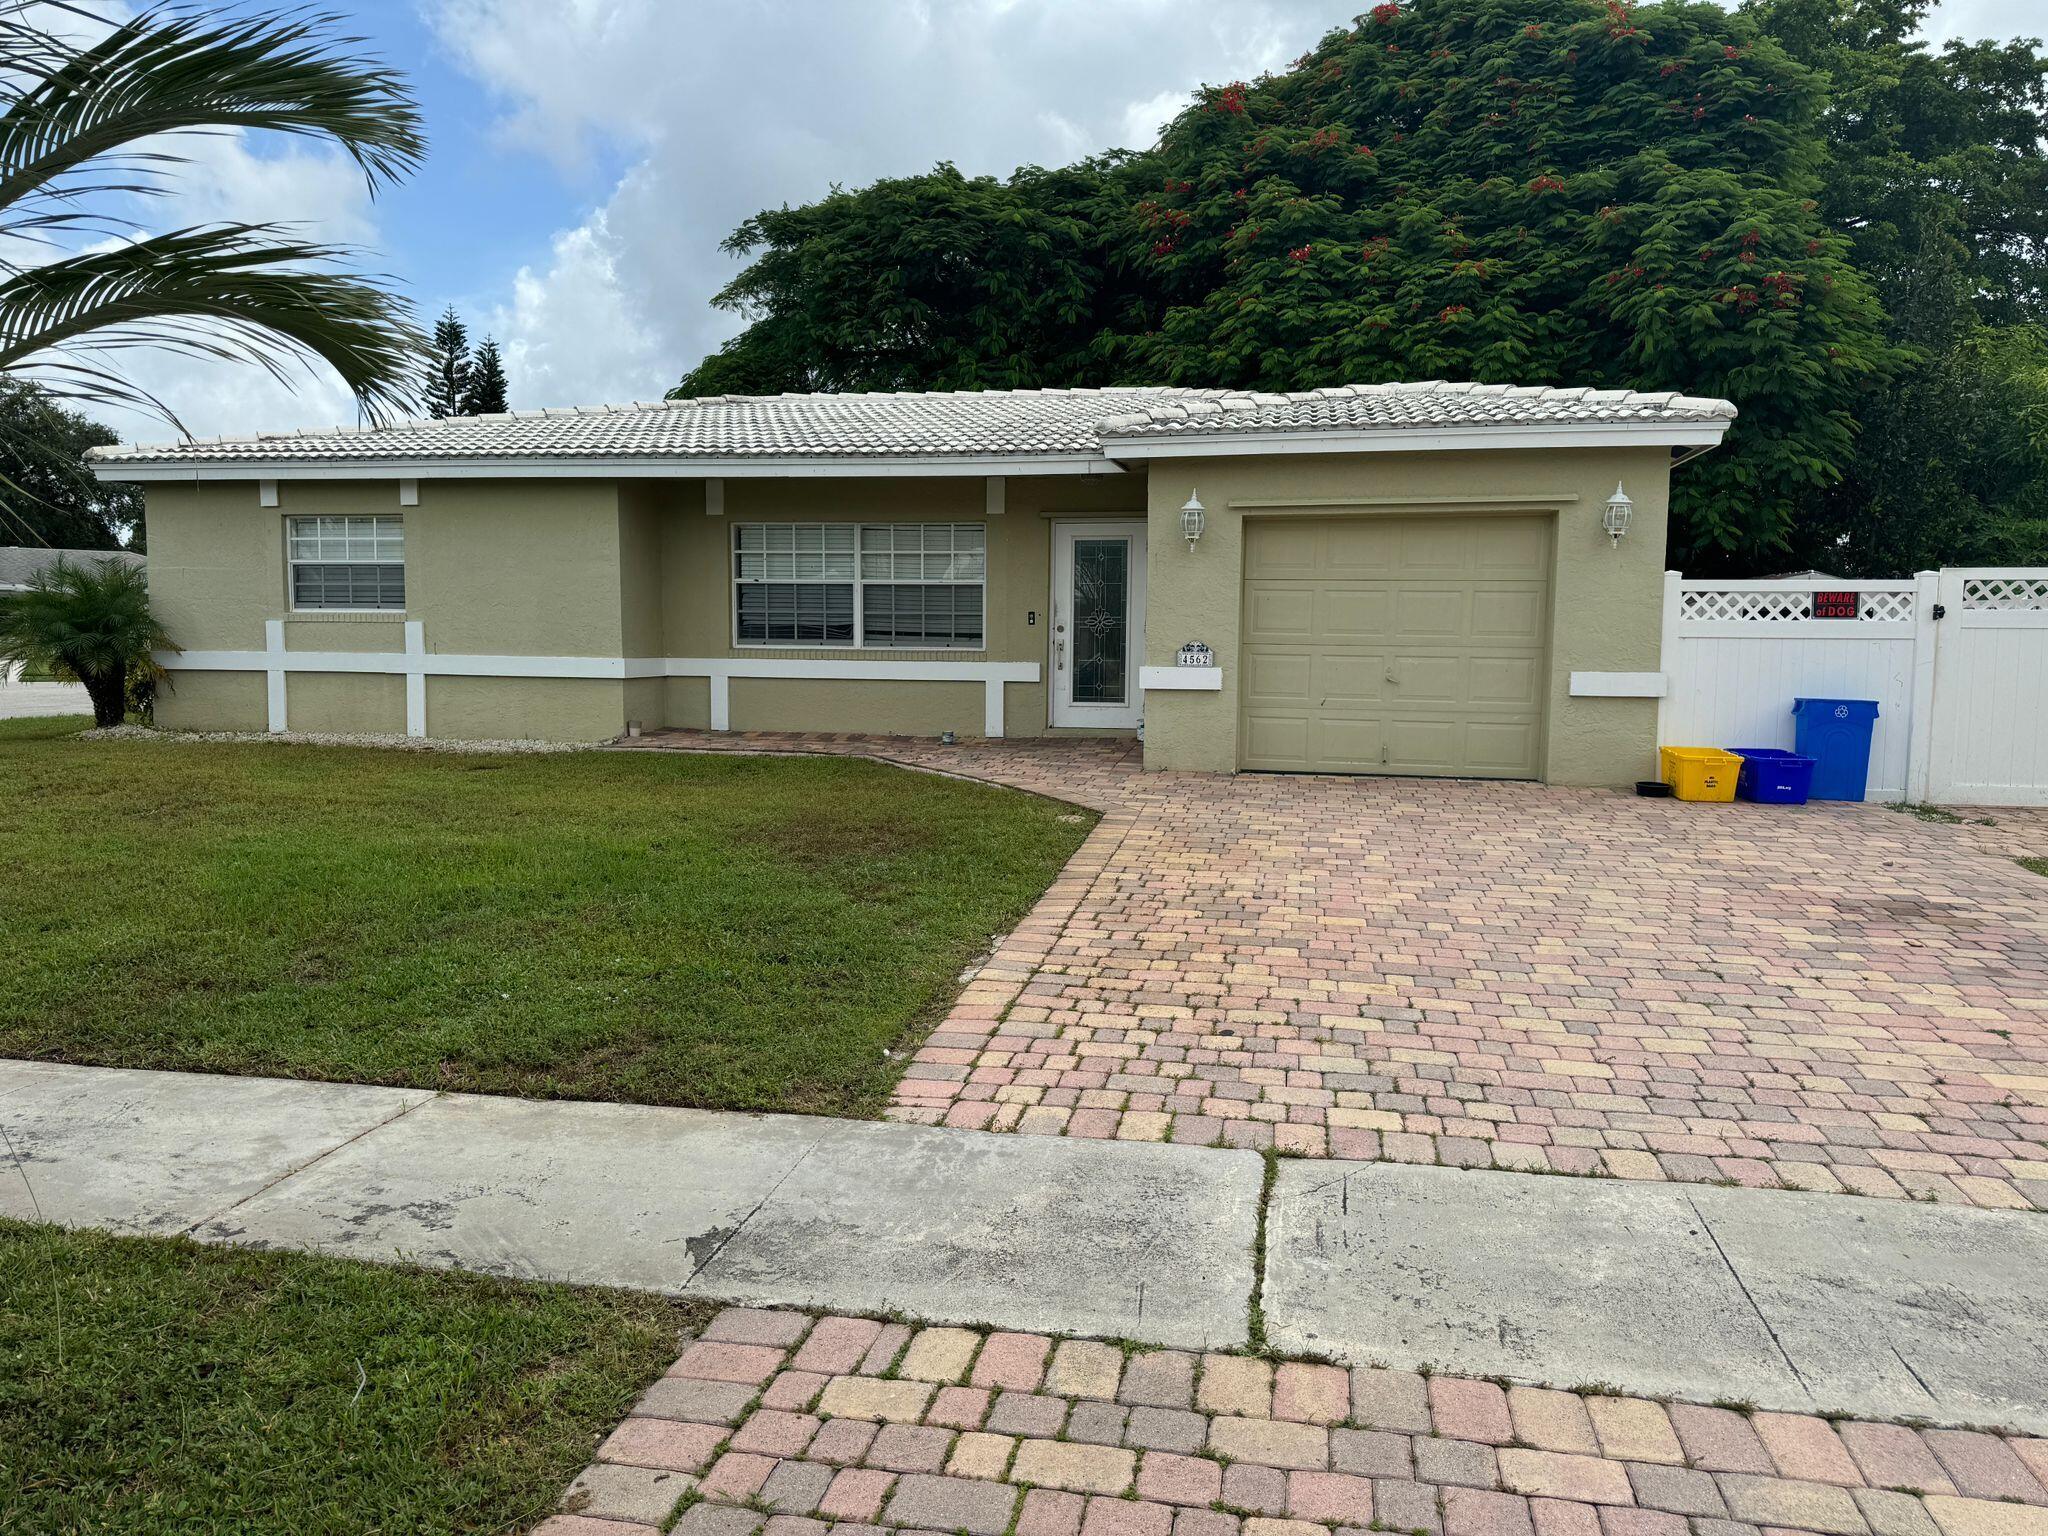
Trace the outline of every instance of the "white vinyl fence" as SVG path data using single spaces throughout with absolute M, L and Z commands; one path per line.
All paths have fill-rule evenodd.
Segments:
M 2048 804 L 2048 569 L 1949 569 L 1908 580 L 1864 581 L 1825 578 L 1737 581 L 1688 580 L 1667 572 L 1663 648 L 1665 685 L 1658 736 L 1662 744 L 1791 748 L 1793 699 L 1803 696 L 1873 699 L 1879 703 L 1869 776 L 1870 798 L 1956 804 Z

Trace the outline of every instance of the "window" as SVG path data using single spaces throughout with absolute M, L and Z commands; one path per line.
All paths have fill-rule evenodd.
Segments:
M 985 643 L 986 530 L 979 524 L 741 524 L 734 527 L 735 633 L 738 644 L 921 649 L 980 649 Z
M 295 610 L 404 610 L 403 518 L 382 515 L 299 517 L 288 518 L 288 552 L 292 605 Z

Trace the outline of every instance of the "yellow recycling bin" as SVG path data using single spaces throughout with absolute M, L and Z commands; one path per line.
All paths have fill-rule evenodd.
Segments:
M 1681 800 L 1703 802 L 1729 802 L 1734 799 L 1742 759 L 1734 753 L 1712 748 L 1666 746 L 1660 749 L 1661 777 L 1673 787 L 1675 797 Z

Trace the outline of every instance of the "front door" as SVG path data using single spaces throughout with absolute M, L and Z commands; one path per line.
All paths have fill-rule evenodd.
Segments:
M 1051 725 L 1113 729 L 1137 727 L 1142 710 L 1139 673 L 1144 646 L 1146 529 L 1141 521 L 1054 524 Z

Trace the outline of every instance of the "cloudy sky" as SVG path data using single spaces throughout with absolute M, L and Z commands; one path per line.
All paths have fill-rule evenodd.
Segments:
M 708 303 L 738 267 L 718 242 L 752 211 L 950 159 L 970 174 L 1062 162 L 1099 149 L 1149 144 L 1198 82 L 1245 78 L 1282 65 L 1361 8 L 1358 0 L 443 0 L 328 0 L 416 84 L 433 141 L 429 163 L 411 182 L 372 201 L 340 160 L 299 142 L 208 140 L 178 199 L 155 218 L 284 218 L 367 250 L 366 264 L 397 278 L 427 317 L 449 304 L 504 346 L 515 408 L 654 398 L 741 323 Z M 166 358 L 137 369 L 197 434 L 325 424 L 352 416 L 345 392 L 319 373 L 282 387 L 255 370 Z M 1936 36 L 2043 31 L 2039 0 L 1947 0 L 1936 14 Z M 128 436 L 164 437 L 160 422 L 110 417 Z

